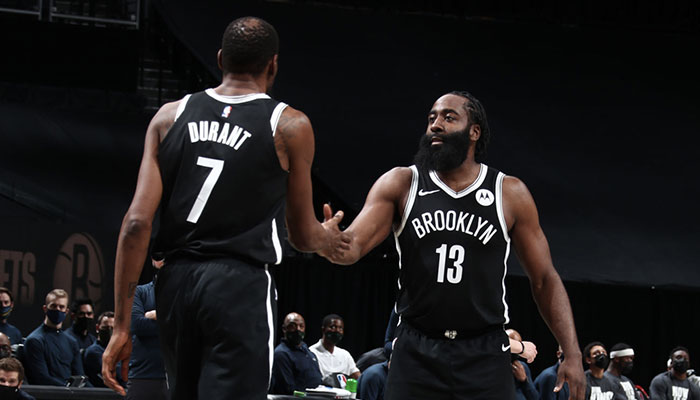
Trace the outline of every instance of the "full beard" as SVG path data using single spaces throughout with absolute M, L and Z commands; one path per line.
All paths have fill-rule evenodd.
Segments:
M 414 163 L 421 169 L 425 171 L 432 170 L 440 172 L 453 170 L 463 163 L 467 156 L 470 143 L 468 132 L 469 133 L 470 126 L 466 126 L 465 130 L 456 132 L 449 134 L 442 134 L 424 135 L 420 138 L 418 151 L 414 157 Z M 432 145 L 431 140 L 436 136 L 442 140 L 442 144 Z

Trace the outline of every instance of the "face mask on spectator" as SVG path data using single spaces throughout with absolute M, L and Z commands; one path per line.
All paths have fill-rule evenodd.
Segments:
M 0 308 L 0 319 L 6 319 L 10 316 L 12 309 L 12 305 Z
M 112 332 L 112 328 L 103 328 L 98 331 L 98 338 L 99 336 L 100 343 L 105 345 L 108 344 L 111 338 Z
M 21 400 L 19 389 L 20 388 L 16 387 L 0 385 L 0 399 L 7 400 Z
M 689 367 L 689 361 L 685 359 L 674 359 L 672 365 L 673 369 L 677 372 L 681 374 L 686 373 Z
M 285 337 L 287 342 L 290 346 L 295 347 L 299 346 L 303 340 L 305 336 L 305 333 L 301 331 L 297 330 L 289 332 L 285 332 Z
M 330 342 L 335 345 L 336 344 L 342 340 L 343 336 L 341 333 L 333 331 L 329 332 L 326 332 L 325 335 L 326 339 Z
M 628 361 L 630 362 L 622 362 L 621 365 L 621 372 L 623 375 L 627 375 L 631 373 L 634 365 L 633 361 Z
M 595 365 L 599 368 L 605 369 L 607 366 L 609 361 L 606 354 L 601 353 L 601 354 L 596 355 L 594 358 L 594 365 Z
M 83 317 L 81 317 L 76 319 L 75 326 L 75 330 L 79 332 L 82 332 L 88 329 L 88 327 L 92 325 L 94 322 L 93 318 Z
M 46 315 L 51 322 L 55 325 L 57 325 L 63 322 L 66 316 L 66 312 L 63 312 L 56 309 L 50 310 L 52 309 L 50 309 L 46 311 Z

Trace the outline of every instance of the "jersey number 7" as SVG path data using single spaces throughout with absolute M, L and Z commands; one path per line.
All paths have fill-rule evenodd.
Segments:
M 200 217 L 203 210 L 215 185 L 219 178 L 224 166 L 224 161 L 200 156 L 197 160 L 197 165 L 212 169 L 204 182 L 200 191 L 188 216 L 187 221 L 192 223 L 196 223 Z

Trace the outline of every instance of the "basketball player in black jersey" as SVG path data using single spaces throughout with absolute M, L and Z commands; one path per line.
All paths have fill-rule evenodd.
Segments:
M 510 366 L 509 342 L 503 327 L 509 321 L 504 282 L 511 240 L 530 281 L 534 296 L 542 315 L 567 356 L 559 369 L 556 392 L 568 381 L 572 399 L 583 399 L 585 386 L 581 357 L 568 296 L 552 262 L 546 238 L 540 226 L 534 200 L 523 182 L 480 163 L 485 153 L 489 130 L 484 110 L 480 102 L 467 92 L 453 92 L 438 98 L 429 113 L 426 135 L 422 137 L 414 166 L 395 168 L 381 176 L 370 190 L 363 209 L 345 232 L 353 236 L 351 248 L 326 257 L 337 264 L 352 264 L 385 239 L 393 227 L 399 258 L 400 275 L 397 308 L 400 318 L 385 399 L 510 399 L 514 396 Z M 324 213 L 330 221 L 332 209 L 325 205 Z
M 305 114 L 267 96 L 278 69 L 278 37 L 273 27 L 262 19 L 246 17 L 232 22 L 227 28 L 217 58 L 224 75 L 221 85 L 165 105 L 156 114 L 148 127 L 135 195 L 123 221 L 118 243 L 115 271 L 116 320 L 112 338 L 104 354 L 102 373 L 107 385 L 124 395 L 124 390 L 114 379 L 115 364 L 121 360 L 125 377 L 131 348 L 130 317 L 134 293 L 147 253 L 154 215 L 160 208 L 160 226 L 153 250 L 163 254 L 165 263 L 160 271 L 156 285 L 156 300 L 160 339 L 172 399 L 266 399 L 272 364 L 276 302 L 274 285 L 267 267 L 281 262 L 285 219 L 289 241 L 300 251 L 325 253 L 349 240 L 336 227 L 343 213 L 322 224 L 316 220 L 312 205 L 310 169 L 314 152 L 313 130 Z

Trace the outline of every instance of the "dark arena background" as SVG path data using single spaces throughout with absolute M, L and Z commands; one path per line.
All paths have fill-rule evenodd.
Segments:
M 114 259 L 119 227 L 133 195 L 146 126 L 159 106 L 194 91 L 216 86 L 221 78 L 215 58 L 225 26 L 236 17 L 254 14 L 271 22 L 280 33 L 280 70 L 272 95 L 307 113 L 315 129 L 314 199 L 319 218 L 325 201 L 346 212 L 345 227 L 357 214 L 372 183 L 391 167 L 410 165 L 434 99 L 451 90 L 469 90 L 485 104 L 493 135 L 486 163 L 523 180 L 533 193 L 556 266 L 571 299 L 580 345 L 593 341 L 631 344 L 637 354 L 631 380 L 647 389 L 653 376 L 665 370 L 669 350 L 678 344 L 690 348 L 691 368 L 700 368 L 700 346 L 696 343 L 700 322 L 700 231 L 697 138 L 700 133 L 700 3 L 691 0 L 624 2 L 595 0 L 545 1 L 306 1 L 302 0 L 238 1 L 131 0 L 59 1 L 0 0 L 0 284 L 13 290 L 16 305 L 9 321 L 27 335 L 41 323 L 43 298 L 53 287 L 65 288 L 72 297 L 89 296 L 96 304 L 96 314 L 113 308 Z M 319 340 L 323 315 L 336 312 L 345 318 L 345 337 L 340 344 L 355 356 L 380 346 L 397 289 L 397 254 L 391 237 L 354 266 L 334 266 L 318 256 L 298 253 L 287 245 L 283 264 L 273 270 L 278 292 L 277 325 L 292 310 L 306 317 L 308 345 Z M 538 345 L 539 355 L 531 367 L 533 377 L 555 361 L 556 344 L 533 302 L 527 278 L 511 254 L 506 282 L 511 321 L 508 325 Z M 146 265 L 140 282 L 149 282 L 154 270 Z

